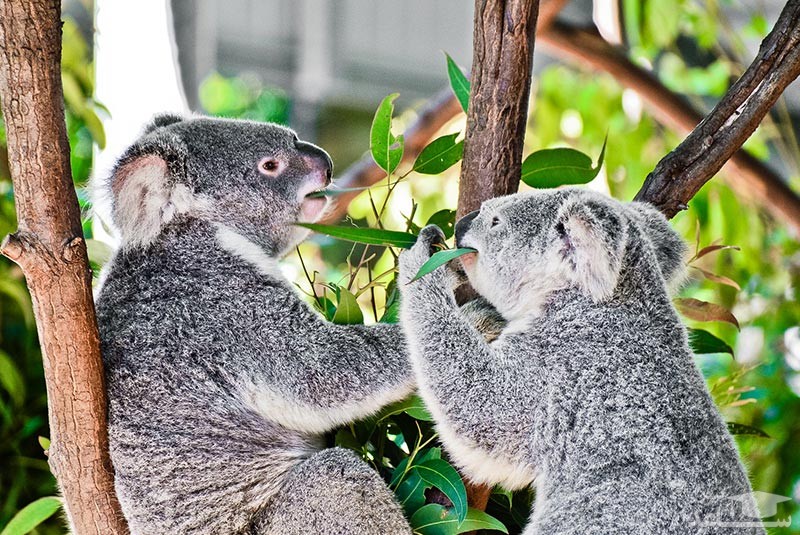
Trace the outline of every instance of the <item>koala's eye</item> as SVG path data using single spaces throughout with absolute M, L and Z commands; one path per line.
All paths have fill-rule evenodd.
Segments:
M 265 175 L 270 176 L 275 176 L 282 170 L 282 166 L 281 162 L 274 158 L 269 158 L 269 157 L 261 160 L 258 167 L 260 172 Z
M 499 225 L 501 222 L 500 218 L 497 216 L 492 217 L 491 226 L 493 228 Z

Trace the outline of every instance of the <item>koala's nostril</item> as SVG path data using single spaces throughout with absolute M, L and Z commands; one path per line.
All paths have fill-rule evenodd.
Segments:
M 330 182 L 332 176 L 333 166 L 332 160 L 326 151 L 310 143 L 298 140 L 294 140 L 294 144 L 296 149 L 305 155 L 311 157 L 318 162 L 324 168 L 327 180 Z
M 464 236 L 469 229 L 473 220 L 478 216 L 479 212 L 477 210 L 470 213 L 463 217 L 456 223 L 454 231 L 455 231 L 455 238 L 456 246 L 459 247 L 462 245 L 462 241 Z

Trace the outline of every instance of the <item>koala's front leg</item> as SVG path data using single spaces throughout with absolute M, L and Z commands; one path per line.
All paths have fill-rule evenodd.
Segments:
M 491 414 L 480 415 L 484 408 L 504 402 L 511 377 L 497 354 L 498 349 L 487 343 L 482 332 L 478 330 L 469 317 L 458 308 L 444 268 L 440 268 L 416 281 L 409 282 L 430 256 L 433 245 L 444 240 L 438 227 L 430 226 L 422 230 L 414 247 L 401 255 L 399 285 L 402 294 L 401 307 L 401 322 L 406 332 L 410 353 L 422 396 L 438 420 L 448 421 L 457 429 L 472 428 L 467 422 L 479 418 L 489 427 L 495 419 Z M 471 406 L 468 402 L 476 388 L 480 389 L 481 405 Z
M 293 326 L 293 336 L 298 340 L 291 349 L 293 355 L 284 362 L 266 362 L 263 374 L 272 379 L 255 385 L 253 401 L 260 413 L 288 428 L 311 433 L 320 433 L 373 414 L 386 405 L 408 396 L 414 389 L 414 377 L 409 360 L 404 335 L 399 325 L 383 324 L 369 326 L 361 325 L 338 325 L 327 322 L 303 303 L 299 303 L 297 308 L 305 313 Z

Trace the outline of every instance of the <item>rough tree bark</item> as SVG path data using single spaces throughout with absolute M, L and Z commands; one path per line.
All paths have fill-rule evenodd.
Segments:
M 487 199 L 516 192 L 520 182 L 523 145 L 526 128 L 534 46 L 534 38 L 539 8 L 539 0 L 476 0 L 473 39 L 473 55 L 470 92 L 457 212 L 458 217 L 476 209 Z M 470 505 L 484 510 L 491 493 L 491 486 L 468 484 L 467 491 Z
M 470 94 L 457 212 L 459 216 L 478 208 L 482 202 L 490 198 L 516 192 L 519 185 L 531 79 L 535 31 L 539 7 L 539 0 L 476 0 Z
M 754 131 L 788 85 L 800 75 L 800 0 L 789 0 L 769 35 L 763 40 L 758 54 L 753 62 L 713 109 L 677 148 L 661 160 L 646 179 L 635 199 L 649 201 L 670 217 L 686 207 L 688 202 L 697 192 L 731 157 Z M 795 205 L 794 214 L 797 218 L 800 214 Z
M 5 238 L 0 251 L 22 268 L 32 297 L 46 379 L 51 440 L 49 463 L 62 491 L 69 520 L 77 534 L 120 534 L 128 532 L 114 491 L 112 469 L 107 450 L 106 402 L 97 326 L 94 311 L 90 271 L 81 227 L 79 206 L 72 180 L 65 123 L 60 68 L 61 46 L 60 0 L 0 0 L 0 96 L 6 125 L 9 166 L 15 191 L 18 231 Z

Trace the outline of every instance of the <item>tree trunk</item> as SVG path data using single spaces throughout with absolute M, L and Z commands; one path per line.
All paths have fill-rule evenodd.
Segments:
M 59 0 L 0 0 L 0 93 L 7 134 L 8 159 L 15 192 L 18 231 L 5 238 L 0 251 L 22 267 L 31 294 L 42 352 L 47 391 L 51 440 L 49 463 L 62 491 L 69 521 L 77 534 L 120 534 L 128 532 L 114 491 L 112 469 L 108 454 L 105 387 L 86 248 L 82 233 L 79 207 L 71 176 L 61 81 L 61 28 Z
M 487 199 L 516 192 L 519 184 L 530 90 L 534 37 L 539 5 L 538 0 L 476 0 L 473 42 L 473 60 L 471 74 L 471 87 L 457 211 L 459 217 L 478 208 Z
M 471 74 L 471 86 L 457 210 L 458 217 L 477 209 L 487 199 L 516 192 L 520 181 L 523 145 L 527 121 L 535 31 L 539 8 L 539 0 L 476 0 L 473 41 L 473 60 Z M 468 500 L 472 507 L 485 509 L 492 489 L 488 486 L 467 484 Z

